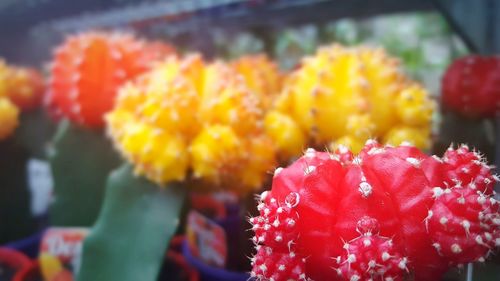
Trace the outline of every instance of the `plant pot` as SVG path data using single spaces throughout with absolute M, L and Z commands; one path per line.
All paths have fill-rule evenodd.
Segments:
M 192 266 L 188 263 L 186 259 L 182 254 L 182 245 L 185 240 L 185 236 L 179 235 L 174 237 L 171 241 L 169 249 L 166 255 L 166 259 L 164 263 L 158 279 L 160 281 L 199 281 L 200 277 L 198 271 Z
M 31 261 L 29 258 L 22 253 L 15 250 L 3 247 L 0 247 L 0 281 L 8 281 L 13 280 L 14 276 L 19 272 L 30 266 Z
M 234 249 L 242 249 L 246 240 L 242 215 L 242 208 L 238 203 L 230 202 L 224 202 L 224 200 L 219 200 L 212 195 L 195 195 L 191 194 L 191 207 L 195 210 L 205 215 L 222 228 L 226 234 L 228 254 L 226 268 L 236 268 L 238 269 L 243 267 L 242 263 L 246 262 L 246 257 L 243 258 L 240 251 L 234 251 Z
M 188 263 L 197 269 L 200 274 L 201 281 L 247 281 L 251 276 L 247 273 L 231 271 L 221 268 L 217 268 L 206 264 L 199 259 L 193 256 L 187 241 L 184 241 L 182 245 L 182 252 Z
M 16 250 L 23 253 L 29 257 L 31 258 L 35 258 L 38 256 L 40 243 L 42 237 L 45 231 L 41 231 L 25 238 L 19 240 L 13 241 L 4 245 L 5 247 Z
M 30 265 L 26 267 L 17 273 L 12 281 L 44 281 L 43 277 L 41 273 L 40 265 L 38 261 L 32 261 Z

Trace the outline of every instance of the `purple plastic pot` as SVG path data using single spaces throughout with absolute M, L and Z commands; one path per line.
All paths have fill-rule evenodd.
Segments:
M 227 244 L 228 249 L 227 266 L 232 267 L 238 267 L 241 260 L 239 256 L 241 253 L 237 251 L 234 251 L 234 249 L 241 249 L 241 239 L 242 231 L 242 227 L 241 216 L 233 214 L 225 218 L 219 219 L 213 219 L 217 224 L 223 228 L 226 234 Z
M 214 198 L 213 196 L 199 195 L 192 195 L 191 202 L 194 209 L 204 214 L 208 211 L 209 215 L 205 216 L 223 228 L 226 235 L 228 251 L 227 262 L 227 268 L 244 268 L 247 261 L 246 258 L 241 256 L 241 252 L 233 250 L 235 249 L 245 249 L 247 240 L 245 229 L 244 230 L 245 224 L 242 214 L 241 216 L 241 205 L 229 202 L 225 203 Z
M 190 248 L 187 241 L 185 240 L 182 245 L 182 252 L 188 263 L 197 269 L 200 274 L 201 281 L 245 281 L 249 280 L 250 276 L 248 273 L 237 272 L 231 271 L 225 269 L 213 267 L 206 264 L 202 261 L 192 255 Z
M 38 256 L 41 239 L 44 233 L 44 230 L 43 230 L 28 237 L 5 244 L 4 247 L 17 250 L 18 251 L 23 253 L 31 258 L 35 258 Z
M 248 232 L 246 230 L 247 226 L 242 212 L 241 205 L 230 201 L 218 200 L 209 196 L 198 195 L 191 198 L 193 208 L 203 214 L 209 213 L 205 216 L 221 227 L 226 235 L 226 244 L 228 249 L 226 267 L 232 269 L 244 271 L 248 266 L 248 259 L 242 254 L 250 251 L 249 237 L 247 237 Z M 219 280 L 217 279 L 206 279 L 209 280 Z

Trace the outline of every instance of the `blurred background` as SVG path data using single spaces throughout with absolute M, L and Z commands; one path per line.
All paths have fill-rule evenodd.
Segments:
M 320 47 L 334 43 L 351 46 L 381 47 L 400 61 L 403 72 L 412 79 L 423 84 L 430 97 L 438 105 L 432 114 L 430 138 L 432 145 L 424 151 L 441 155 L 451 143 L 468 143 L 482 151 L 492 165 L 500 166 L 500 120 L 498 108 L 494 116 L 472 118 L 453 111 L 442 102 L 443 77 L 452 63 L 461 57 L 474 54 L 486 56 L 498 55 L 500 51 L 500 0 L 494 0 L 262 0 L 0 0 L 0 56 L 8 65 L 19 65 L 38 69 L 43 77 L 53 77 L 54 58 L 59 48 L 70 35 L 91 31 L 130 33 L 147 40 L 168 42 L 180 54 L 200 52 L 207 61 L 231 61 L 250 54 L 266 54 L 278 67 L 282 73 L 291 73 L 300 68 L 304 57 L 314 56 Z M 78 159 L 90 168 L 97 161 L 103 170 L 93 167 L 90 180 L 84 184 L 93 184 L 94 177 L 103 185 L 111 168 L 115 168 L 119 158 L 101 131 L 96 136 L 75 130 L 67 141 L 57 144 L 57 127 L 63 127 L 41 108 L 30 112 L 21 112 L 19 126 L 11 138 L 0 140 L 0 245 L 10 245 L 36 260 L 44 231 L 50 226 L 65 227 L 74 225 L 70 223 L 55 224 L 52 218 L 65 215 L 64 209 L 54 210 L 51 218 L 50 210 L 55 196 L 54 186 L 59 182 L 68 185 L 76 181 L 65 180 L 64 172 L 54 173 L 54 167 L 68 167 Z M 168 264 L 163 264 L 159 280 L 199 280 L 192 265 L 188 265 L 180 253 L 183 241 L 174 238 Z M 472 277 L 472 270 L 461 269 L 449 273 L 443 280 L 493 281 L 500 277 L 499 261 L 497 256 L 492 264 L 476 266 Z M 234 211 L 236 220 L 244 222 L 238 205 L 253 204 L 253 196 L 239 197 L 232 194 L 218 193 L 213 196 L 218 203 L 223 202 L 224 216 Z M 85 159 L 85 148 L 55 165 L 51 157 L 65 155 L 54 151 L 74 152 L 82 142 L 88 142 L 96 155 Z M 229 251 L 231 269 L 248 270 L 249 266 L 241 253 Z M 14 273 L 2 269 L 2 256 L 0 252 L 0 281 L 8 280 L 23 281 L 44 279 L 13 279 Z M 49 233 L 55 237 L 79 237 L 80 246 L 87 230 L 78 229 L 77 233 Z M 84 223 L 76 223 L 77 227 L 91 227 L 101 207 L 99 199 L 94 216 Z M 186 268 L 183 277 L 167 277 L 179 265 Z M 234 238 L 230 242 L 245 248 L 243 252 L 247 253 L 250 248 Z M 188 205 L 206 204 L 205 199 L 194 198 Z M 68 177 L 88 178 L 83 172 L 73 175 L 71 170 Z M 187 235 L 183 227 L 187 218 L 182 216 L 180 234 Z M 63 196 L 76 197 L 74 193 L 62 191 Z M 72 264 L 64 266 L 70 271 L 79 266 Z M 500 105 L 500 101 L 497 95 L 490 102 Z M 210 217 L 214 216 L 214 209 L 203 213 Z M 98 161 L 100 155 L 107 159 L 102 163 Z M 46 86 L 54 80 L 46 78 Z M 47 100 L 38 102 L 47 107 Z M 74 146 L 66 151 L 65 146 Z

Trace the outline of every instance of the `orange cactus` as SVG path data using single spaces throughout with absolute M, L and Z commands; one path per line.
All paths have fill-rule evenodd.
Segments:
M 153 61 L 165 56 L 174 54 L 173 49 L 163 44 L 157 43 L 151 44 L 147 43 L 127 34 L 112 33 L 90 32 L 69 37 L 54 53 L 54 58 L 51 70 L 51 77 L 49 85 L 48 105 L 53 113 L 62 115 L 75 122 L 91 127 L 100 127 L 104 125 L 103 115 L 113 107 L 114 101 L 118 88 L 126 81 L 135 77 L 149 69 Z
M 7 75 L 6 84 L 7 94 L 13 103 L 24 111 L 36 108 L 41 102 L 42 96 L 45 88 L 43 78 L 39 72 L 31 68 L 11 67 Z

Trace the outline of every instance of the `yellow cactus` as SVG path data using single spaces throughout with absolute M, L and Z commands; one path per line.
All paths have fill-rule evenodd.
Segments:
M 272 140 L 277 150 L 278 150 L 282 159 L 289 159 L 300 154 L 305 149 L 306 143 L 306 137 L 297 124 L 292 118 L 285 114 L 283 114 L 277 111 L 270 111 L 265 118 L 265 127 L 266 133 Z
M 173 83 L 165 83 L 162 85 L 154 82 L 145 87 L 145 94 L 146 99 L 136 108 L 136 112 L 141 116 L 143 120 L 159 128 L 184 135 L 192 138 L 196 133 L 199 127 L 199 121 L 196 115 L 190 111 L 194 108 L 199 108 L 200 98 L 193 83 L 187 80 L 184 75 L 180 75 L 171 81 Z M 152 74 L 157 75 L 156 70 L 163 71 L 161 64 L 157 69 L 153 70 Z
M 7 89 L 7 81 L 9 74 L 9 69 L 5 61 L 0 58 L 0 98 L 2 97 L 6 97 L 8 96 Z
M 358 115 L 353 115 L 349 116 L 347 120 L 346 127 L 349 133 L 349 135 L 353 135 L 355 138 L 363 140 L 364 145 L 364 141 L 372 137 L 374 133 L 375 127 L 376 127 L 371 118 L 370 114 L 360 114 Z
M 347 135 L 337 139 L 334 143 L 333 141 L 329 146 L 329 149 L 332 151 L 338 150 L 337 149 L 342 146 L 349 148 L 349 150 L 356 154 L 357 153 L 359 153 L 364 146 L 366 142 L 359 138 L 357 138 L 351 135 Z
M 10 136 L 18 126 L 18 122 L 19 110 L 15 104 L 11 102 L 8 92 L 9 85 L 8 80 L 9 75 L 10 77 L 10 70 L 8 66 L 4 60 L 0 59 L 0 141 Z
M 360 80 L 361 74 L 360 59 L 356 52 L 336 46 L 329 48 L 320 48 L 315 57 L 305 58 L 300 69 L 292 74 L 284 88 L 284 93 L 290 100 L 288 112 L 304 131 L 313 136 L 314 140 L 320 144 L 347 134 L 346 125 L 348 115 L 356 113 L 362 113 L 366 106 L 363 96 L 364 83 Z
M 362 59 L 363 68 L 367 83 L 367 90 L 366 95 L 369 105 L 369 113 L 375 125 L 375 133 L 377 136 L 383 134 L 398 122 L 394 107 L 394 100 L 405 85 L 406 78 L 402 73 L 400 69 L 399 61 L 395 58 L 389 56 L 381 49 L 373 49 L 363 47 L 359 48 Z
M 426 91 L 420 85 L 414 84 L 405 89 L 400 93 L 395 102 L 397 113 L 401 121 L 405 124 L 411 126 L 425 126 L 430 124 L 435 106 L 434 102 L 430 99 Z
M 241 180 L 243 188 L 247 188 L 246 192 L 260 188 L 267 175 L 271 171 L 273 171 L 276 165 L 275 156 L 275 149 L 273 145 L 272 139 L 265 135 L 261 135 L 249 138 L 244 138 L 245 147 L 247 147 L 247 151 L 244 155 L 246 164 L 244 169 L 239 169 L 237 175 L 238 179 Z
M 223 182 L 223 178 L 232 177 L 237 170 L 239 165 L 242 165 L 241 161 L 243 157 L 243 145 L 240 139 L 231 127 L 224 125 L 213 125 L 203 129 L 198 136 L 194 139 L 189 148 L 192 164 L 194 177 L 207 179 L 219 185 Z
M 260 187 L 268 171 L 273 169 L 275 164 L 275 153 L 273 143 L 264 133 L 263 119 L 265 112 L 261 95 L 250 88 L 244 78 L 234 71 L 231 66 L 220 62 L 205 64 L 198 55 L 183 58 L 169 58 L 135 81 L 122 87 L 113 110 L 107 116 L 108 131 L 116 147 L 134 166 L 136 172 L 161 185 L 174 181 L 187 180 L 205 189 L 230 188 L 238 192 L 246 192 Z
M 423 128 L 403 126 L 397 126 L 393 128 L 384 136 L 383 141 L 386 143 L 393 145 L 399 145 L 402 143 L 407 142 L 415 146 L 425 150 L 430 149 L 431 143 L 431 133 L 429 128 L 423 127 Z
M 259 55 L 250 55 L 244 56 L 234 61 L 232 64 L 233 69 L 240 74 L 241 74 L 250 90 L 254 91 L 259 97 L 262 104 L 263 108 L 267 109 L 271 107 L 274 99 L 280 92 L 283 76 L 278 69 L 277 65 L 266 56 L 261 54 Z
M 168 58 L 151 72 L 146 75 L 148 81 L 147 83 L 149 87 L 156 89 L 160 89 L 169 85 L 166 81 L 170 82 L 180 77 L 191 82 L 194 86 L 197 93 L 201 94 L 203 91 L 203 84 L 204 68 L 205 64 L 199 54 L 191 54 L 181 59 L 176 56 L 172 56 Z
M 235 75 L 228 66 L 220 62 L 216 62 L 206 68 L 206 74 L 204 82 L 205 85 L 200 108 L 200 119 L 207 123 L 214 124 L 223 124 L 231 126 L 234 130 L 241 134 L 252 133 L 262 127 L 263 110 L 259 103 L 259 97 L 247 87 L 245 83 L 241 80 L 241 76 Z
M 333 148 L 341 144 L 346 145 L 356 152 L 368 138 L 394 139 L 407 137 L 420 148 L 427 148 L 430 144 L 430 129 L 432 113 L 435 107 L 424 88 L 413 82 L 400 71 L 399 61 L 389 56 L 381 49 L 372 49 L 364 47 L 344 47 L 337 45 L 320 48 L 314 56 L 304 58 L 300 68 L 293 72 L 285 82 L 283 91 L 274 104 L 274 108 L 282 114 L 288 115 L 308 138 L 309 145 L 321 147 L 329 143 Z M 415 135 L 411 132 L 418 129 L 420 133 L 425 131 L 428 133 Z M 274 133 L 274 141 L 279 144 L 278 133 Z
M 188 161 L 189 157 L 186 150 L 187 146 L 185 141 L 179 136 L 151 125 L 146 122 L 141 122 L 127 112 L 119 111 L 114 111 L 107 117 L 110 130 L 110 134 L 114 136 L 116 141 L 120 144 L 119 149 L 129 161 L 135 164 L 134 169 L 135 173 L 143 175 L 160 184 L 175 180 L 184 180 L 188 166 Z
M 8 99 L 4 97 L 0 97 L 0 140 L 4 139 L 11 135 L 16 128 L 17 128 L 18 124 L 19 109 Z
M 200 62 L 194 56 L 180 62 L 176 57 L 171 57 L 147 74 L 139 78 L 135 82 L 124 85 L 120 90 L 114 110 L 106 116 L 109 134 L 113 138 L 117 147 L 128 160 L 133 163 L 137 174 L 143 175 L 160 184 L 175 180 L 184 180 L 189 166 L 189 156 L 187 152 L 188 141 L 185 137 L 193 137 L 196 132 L 198 122 L 190 113 L 191 108 L 198 106 L 198 94 L 195 87 L 185 72 L 195 73 L 193 65 Z M 164 81 L 170 81 L 162 84 L 161 80 L 162 74 L 165 78 Z
M 370 114 L 358 114 L 349 116 L 347 122 L 346 127 L 349 133 L 348 134 L 337 139 L 331 143 L 329 147 L 334 150 L 340 145 L 348 147 L 354 153 L 358 153 L 363 148 L 366 141 L 367 140 L 373 137 L 374 133 L 376 127 L 371 118 Z

